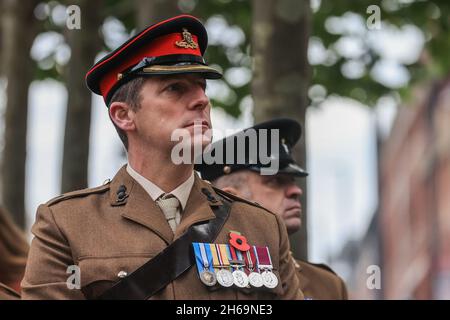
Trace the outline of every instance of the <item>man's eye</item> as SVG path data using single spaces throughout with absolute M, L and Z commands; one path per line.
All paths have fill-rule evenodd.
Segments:
M 269 185 L 273 186 L 278 188 L 278 187 L 282 186 L 286 183 L 285 179 L 282 178 L 284 177 L 280 177 L 274 176 L 276 177 L 272 177 L 268 182 Z
M 173 83 L 175 84 L 171 84 L 166 87 L 166 90 L 170 92 L 178 92 L 182 90 L 182 85 L 179 83 Z
M 267 184 L 272 186 L 276 186 L 278 184 L 277 179 L 277 178 L 272 177 L 267 180 L 266 181 Z

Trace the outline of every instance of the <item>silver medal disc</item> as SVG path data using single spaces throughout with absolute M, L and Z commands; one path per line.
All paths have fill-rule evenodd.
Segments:
M 263 285 L 268 288 L 272 289 L 278 286 L 278 279 L 276 275 L 272 272 L 267 270 L 261 274 L 263 282 Z
M 263 280 L 261 274 L 256 272 L 251 272 L 248 276 L 249 282 L 251 286 L 258 288 L 263 286 Z
M 234 283 L 237 287 L 244 288 L 248 286 L 249 282 L 248 276 L 243 271 L 239 270 L 235 270 L 232 274 L 234 279 Z
M 217 281 L 221 286 L 226 287 L 231 287 L 233 284 L 234 279 L 232 273 L 228 270 L 224 269 L 220 269 L 222 270 L 217 271 L 216 275 Z
M 200 280 L 207 286 L 213 286 L 218 282 L 214 273 L 208 270 L 203 270 L 200 274 Z

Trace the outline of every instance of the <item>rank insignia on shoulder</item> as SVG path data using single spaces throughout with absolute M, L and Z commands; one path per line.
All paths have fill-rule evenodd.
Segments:
M 246 238 L 236 232 L 230 232 L 230 244 L 199 243 L 195 242 L 192 244 L 194 249 L 196 265 L 200 280 L 207 286 L 211 287 L 217 284 L 223 287 L 252 288 L 267 288 L 272 289 L 278 286 L 279 281 L 277 276 L 272 271 L 273 267 L 268 247 L 264 247 L 250 246 L 247 242 Z M 231 244 L 232 239 L 236 239 L 235 244 Z M 237 239 L 241 239 L 243 243 L 237 243 Z M 248 250 L 239 250 L 244 248 Z

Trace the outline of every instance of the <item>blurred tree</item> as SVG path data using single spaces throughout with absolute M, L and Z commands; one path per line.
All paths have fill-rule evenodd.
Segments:
M 102 47 L 103 40 L 100 34 L 100 27 L 103 20 L 102 13 L 103 1 L 77 0 L 70 3 L 79 6 L 81 13 L 81 29 L 71 29 L 65 28 L 64 33 L 71 50 L 71 57 L 64 71 L 65 81 L 68 93 L 68 98 L 65 129 L 62 174 L 62 192 L 67 192 L 88 187 L 88 171 L 89 149 L 91 117 L 92 98 L 87 89 L 84 80 L 86 72 L 93 64 L 96 56 Z
M 134 0 L 135 9 L 136 15 L 136 26 L 139 31 L 152 24 L 156 22 L 161 21 L 181 13 L 179 9 L 177 0 L 155 0 L 151 1 L 145 0 Z
M 370 0 L 352 1 L 346 0 L 324 1 L 317 0 L 311 2 L 313 12 L 310 21 L 310 35 L 308 57 L 299 57 L 299 59 L 308 59 L 312 66 L 312 70 L 309 97 L 312 106 L 318 106 L 328 95 L 338 95 L 352 98 L 373 107 L 381 96 L 399 93 L 406 97 L 412 84 L 431 78 L 442 77 L 450 68 L 450 59 L 447 53 L 450 48 L 450 23 L 448 18 L 450 13 L 450 4 L 446 0 L 416 1 L 388 0 L 379 2 Z M 252 2 L 240 0 L 212 0 L 203 2 L 187 0 L 179 0 L 179 7 L 203 19 L 209 29 L 210 45 L 207 52 L 207 61 L 220 65 L 226 75 L 219 94 L 212 94 L 213 105 L 221 107 L 232 116 L 240 115 L 240 103 L 250 92 L 249 81 L 241 86 L 235 86 L 230 80 L 231 71 L 237 67 L 250 67 L 249 50 L 251 40 Z M 406 74 L 407 80 L 400 84 L 392 84 L 384 79 L 377 78 L 376 70 L 392 57 L 381 49 L 383 38 L 388 31 L 395 37 L 401 37 L 403 32 L 410 30 L 424 33 L 424 49 L 417 59 L 395 61 L 394 67 L 399 67 Z M 302 1 L 284 0 L 278 5 L 287 7 L 293 16 L 302 6 Z M 238 46 L 234 46 L 233 36 L 236 37 L 236 27 L 245 36 Z M 370 25 L 374 20 L 374 5 L 379 9 L 380 27 Z
M 34 17 L 34 9 L 39 0 L 32 0 L 21 2 L 13 0 L 3 0 L 2 22 L 2 62 L 4 74 L 8 82 L 6 92 L 7 101 L 6 103 L 5 122 L 4 145 L 2 167 L 2 188 L 3 204 L 12 215 L 17 224 L 24 229 L 25 223 L 25 209 L 24 204 L 27 123 L 28 100 L 28 89 L 34 74 L 34 66 L 30 57 L 30 51 L 34 38 L 38 31 L 37 21 Z
M 309 0 L 296 1 L 270 0 L 265 1 L 253 0 L 252 5 L 253 20 L 252 29 L 252 53 L 254 61 L 254 70 L 252 84 L 252 94 L 254 102 L 254 114 L 256 123 L 279 117 L 288 117 L 298 120 L 301 124 L 305 124 L 305 116 L 307 104 L 307 95 L 310 79 L 310 69 L 307 60 L 307 54 L 311 15 Z M 306 206 L 306 186 L 305 179 L 300 179 L 299 182 L 304 194 L 302 198 L 302 229 L 291 237 L 291 243 L 294 254 L 297 258 L 307 259 Z M 306 154 L 303 134 L 302 142 L 298 144 L 294 150 L 295 156 L 305 168 Z
M 338 95 L 352 98 L 373 107 L 381 96 L 399 93 L 406 99 L 412 84 L 432 78 L 441 77 L 450 70 L 450 59 L 447 53 L 450 48 L 450 4 L 445 0 L 422 1 L 410 1 L 392 0 L 375 3 L 370 0 L 355 1 L 337 0 L 335 1 L 321 1 L 314 9 L 313 29 L 311 41 L 310 60 L 313 65 L 313 78 L 312 85 L 317 85 L 310 91 L 313 105 L 317 105 L 329 95 Z M 405 31 L 416 33 L 416 40 L 422 33 L 424 49 L 419 48 L 419 56 L 400 59 L 393 50 L 389 51 L 381 42 L 389 34 L 400 40 Z M 390 69 L 400 70 L 405 78 L 402 82 L 389 81 L 396 76 L 379 78 L 378 71 L 389 62 Z M 373 18 L 380 18 L 379 24 L 375 26 Z
M 183 12 L 190 13 L 200 18 L 205 24 L 208 31 L 209 42 L 205 57 L 206 61 L 223 71 L 224 79 L 208 82 L 209 92 L 213 107 L 221 107 L 225 112 L 234 117 L 238 117 L 241 113 L 243 104 L 247 101 L 250 96 L 251 67 L 252 61 L 250 55 L 251 25 L 251 1 L 243 0 L 232 0 L 228 1 L 218 0 L 202 1 L 182 0 L 178 2 L 180 7 Z

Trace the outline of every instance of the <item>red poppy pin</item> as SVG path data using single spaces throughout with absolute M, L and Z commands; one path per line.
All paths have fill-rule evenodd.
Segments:
M 247 242 L 247 241 L 246 237 L 235 231 L 231 231 L 229 235 L 230 237 L 229 243 L 236 249 L 244 252 L 249 250 L 250 249 L 250 245 Z

